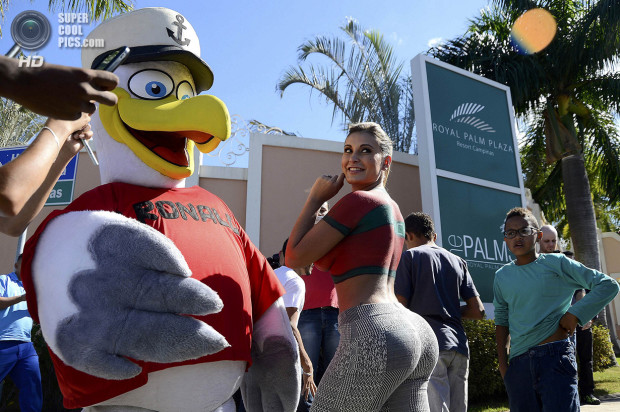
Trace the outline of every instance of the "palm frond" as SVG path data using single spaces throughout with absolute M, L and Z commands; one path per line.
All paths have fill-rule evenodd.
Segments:
M 7 9 L 9 4 L 9 0 L 0 0 L 0 38 L 2 35 L 2 24 L 4 23 L 4 19 L 5 9 Z
M 497 0 L 494 2 L 500 9 L 509 9 L 518 12 L 522 13 L 526 11 L 534 8 L 541 7 L 540 1 L 526 0 Z
M 107 19 L 117 14 L 124 13 L 132 10 L 134 6 L 134 0 L 49 0 L 49 11 L 61 11 L 84 12 L 88 14 L 91 21 L 99 21 Z
M 308 73 L 301 67 L 289 67 L 282 76 L 277 85 L 277 89 L 282 97 L 284 92 L 290 85 L 297 84 L 305 85 L 311 87 L 311 92 L 314 90 L 322 94 L 326 101 L 332 103 L 334 106 L 332 117 L 332 122 L 339 110 L 342 113 L 345 119 L 350 118 L 351 114 L 346 104 L 340 97 L 338 90 L 338 74 L 333 71 L 328 71 L 323 67 L 316 68 L 312 65 L 307 68 Z
M 594 102 L 598 101 L 604 104 L 604 107 L 613 112 L 620 113 L 620 73 L 614 72 L 616 73 L 600 74 L 591 79 L 586 79 L 575 86 L 575 91 L 582 101 Z
M 344 40 L 338 37 L 319 36 L 305 42 L 299 48 L 299 63 L 306 63 L 313 54 L 327 58 L 329 67 L 314 66 L 290 68 L 282 75 L 277 85 L 277 89 L 282 97 L 287 87 L 293 84 L 304 84 L 319 92 L 333 107 L 332 121 L 339 112 L 342 116 L 343 122 L 373 121 L 379 123 L 393 140 L 395 149 L 408 151 L 412 144 L 414 119 L 411 85 L 404 81 L 409 76 L 403 76 L 404 63 L 397 60 L 392 47 L 377 30 L 364 30 L 353 18 L 340 28 L 344 36 Z
M 620 135 L 612 117 L 604 113 L 593 112 L 592 117 L 593 121 L 589 135 L 589 141 L 584 145 L 585 149 L 584 155 L 591 175 L 591 182 L 593 181 L 607 197 L 610 203 L 620 202 Z M 590 186 L 595 186 L 592 182 Z
M 574 44 L 579 44 L 584 46 L 574 50 L 578 53 L 579 58 L 574 60 L 575 66 L 590 67 L 596 70 L 603 70 L 606 65 L 610 63 L 610 56 L 617 56 L 620 52 L 620 38 L 617 33 L 620 32 L 620 0 L 601 0 L 597 2 L 588 2 L 583 9 L 583 16 L 575 26 L 573 32 Z
M 0 97 L 0 147 L 23 145 L 31 138 L 39 132 L 45 121 L 45 118 L 30 111 L 11 100 Z

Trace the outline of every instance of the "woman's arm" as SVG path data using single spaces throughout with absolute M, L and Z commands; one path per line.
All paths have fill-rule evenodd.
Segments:
M 58 155 L 47 172 L 44 180 L 29 197 L 20 209 L 16 216 L 8 217 L 0 217 L 0 232 L 12 236 L 19 236 L 28 225 L 36 216 L 40 212 L 48 198 L 50 192 L 66 166 L 73 157 L 78 153 L 82 146 L 80 138 L 87 139 L 91 138 L 93 134 L 88 123 L 91 118 L 87 115 L 83 115 L 79 121 L 72 122 L 49 119 L 46 125 L 54 130 L 68 127 L 74 129 L 69 131 L 74 133 L 63 144 Z M 11 163 L 18 161 L 23 155 L 21 155 Z M 23 189 L 24 195 L 29 191 Z M 0 170 L 10 165 L 8 164 L 0 169 Z
M 287 307 L 286 309 L 290 320 L 293 333 L 299 347 L 300 361 L 303 374 L 303 379 L 302 394 L 307 401 L 309 393 L 315 396 L 317 388 L 313 378 L 313 366 L 309 357 L 304 347 L 301 335 L 297 327 L 298 319 L 300 314 L 297 308 L 293 308 Z
M 90 115 L 84 113 L 77 121 L 62 121 L 49 118 L 45 126 L 51 130 L 43 129 L 32 143 L 22 154 L 12 161 L 0 167 L 0 216 L 17 216 L 34 193 L 39 189 L 50 172 L 50 168 L 56 161 L 60 151 L 68 137 L 74 132 L 86 126 L 90 120 Z
M 344 238 L 343 234 L 322 220 L 315 225 L 317 213 L 322 204 L 335 196 L 344 184 L 344 173 L 336 176 L 325 175 L 318 178 L 315 182 L 289 237 L 286 253 L 286 266 L 294 268 L 306 266 L 314 262 L 322 257 Z

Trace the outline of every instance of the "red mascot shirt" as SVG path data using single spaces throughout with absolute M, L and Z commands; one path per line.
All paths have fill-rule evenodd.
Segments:
M 215 354 L 184 362 L 171 364 L 152 363 L 136 361 L 142 368 L 142 373 L 131 379 L 116 381 L 102 379 L 79 371 L 65 364 L 50 351 L 60 388 L 64 397 L 64 406 L 70 409 L 95 404 L 144 385 L 148 380 L 147 373 L 175 366 L 225 360 L 238 360 L 251 362 L 251 342 L 252 324 L 285 292 L 265 258 L 252 243 L 224 202 L 216 196 L 199 187 L 171 189 L 154 189 L 122 183 L 111 183 L 96 188 L 84 194 L 62 211 L 55 211 L 42 223 L 25 246 L 22 269 L 23 284 L 26 290 L 29 311 L 34 321 L 39 322 L 35 291 L 31 276 L 31 266 L 38 238 L 49 221 L 59 215 L 72 211 L 92 210 L 112 211 L 137 220 L 156 229 L 172 240 L 182 253 L 192 272 L 192 277 L 201 281 L 217 292 L 224 303 L 223 310 L 216 314 L 195 317 L 212 326 L 225 337 L 231 346 Z

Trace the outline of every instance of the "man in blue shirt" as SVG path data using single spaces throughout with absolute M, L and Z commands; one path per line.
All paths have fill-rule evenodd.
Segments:
M 461 320 L 462 318 L 479 319 L 484 318 L 484 308 L 467 268 L 466 262 L 461 258 L 438 246 L 434 243 L 436 236 L 433 223 L 429 215 L 417 212 L 411 214 L 405 219 L 406 243 L 408 250 L 404 252 L 397 270 L 394 289 L 397 299 L 405 306 L 425 319 L 434 331 L 439 345 L 439 358 L 430 378 L 428 389 L 430 412 L 467 412 L 467 387 L 469 354 L 467 338 Z M 465 301 L 466 305 L 460 306 L 460 299 Z
M 32 320 L 27 310 L 26 295 L 19 274 L 21 255 L 15 263 L 15 272 L 5 275 L 0 275 L 0 381 L 9 375 L 19 390 L 19 404 L 22 412 L 40 412 L 42 408 L 42 396 L 41 379 L 38 356 L 31 341 Z

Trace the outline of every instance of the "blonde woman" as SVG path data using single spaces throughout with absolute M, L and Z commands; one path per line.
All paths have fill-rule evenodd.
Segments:
M 342 173 L 336 176 L 324 175 L 317 179 L 291 233 L 286 253 L 286 264 L 290 267 L 299 267 L 314 262 L 319 268 L 330 272 L 333 277 L 340 307 L 339 324 L 341 339 L 335 355 L 320 383 L 311 411 L 377 411 L 383 408 L 392 411 L 428 411 L 428 403 L 426 391 L 428 380 L 437 360 L 438 350 L 436 338 L 429 325 L 420 317 L 407 310 L 397 302 L 393 292 L 394 277 L 402 252 L 405 234 L 403 218 L 398 207 L 384 188 L 392 160 L 392 142 L 378 124 L 369 122 L 351 125 L 345 142 L 341 163 Z M 344 196 L 318 224 L 314 225 L 317 212 L 323 203 L 336 195 L 343 186 L 345 179 L 351 186 L 352 192 Z

